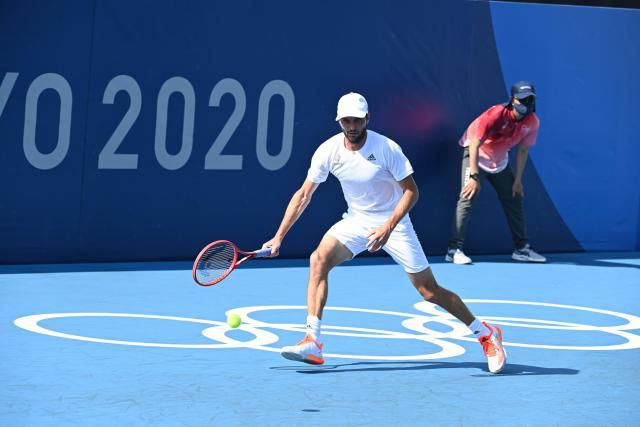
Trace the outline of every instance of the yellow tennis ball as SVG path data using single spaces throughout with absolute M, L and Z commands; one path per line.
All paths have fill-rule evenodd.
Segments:
M 227 318 L 227 323 L 231 328 L 235 328 L 239 327 L 242 321 L 241 322 L 241 317 L 237 314 L 229 314 Z

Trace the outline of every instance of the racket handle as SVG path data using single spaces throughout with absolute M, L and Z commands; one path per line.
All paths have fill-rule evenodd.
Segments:
M 255 257 L 259 257 L 257 258 L 263 257 L 267 257 L 271 255 L 271 248 L 262 248 L 264 249 L 256 250 L 255 253 Z

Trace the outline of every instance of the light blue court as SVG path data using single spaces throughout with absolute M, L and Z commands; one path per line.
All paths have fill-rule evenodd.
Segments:
M 0 426 L 225 426 L 330 425 L 405 426 L 445 425 L 544 426 L 636 426 L 640 424 L 640 253 L 590 253 L 552 255 L 546 265 L 515 264 L 505 257 L 476 257 L 474 266 L 446 265 L 431 257 L 438 282 L 460 294 L 476 315 L 502 326 L 510 363 L 502 375 L 489 374 L 479 344 L 467 336 L 460 324 L 420 299 L 398 266 L 376 258 L 352 261 L 332 271 L 328 306 L 323 319 L 326 366 L 317 367 L 286 361 L 277 352 L 280 346 L 292 344 L 302 337 L 307 269 L 304 261 L 270 260 L 249 262 L 215 287 L 203 288 L 192 282 L 190 266 L 185 263 L 54 266 L 0 266 L 0 361 Z M 245 320 L 240 329 L 230 331 L 225 322 L 225 312 L 239 312 Z

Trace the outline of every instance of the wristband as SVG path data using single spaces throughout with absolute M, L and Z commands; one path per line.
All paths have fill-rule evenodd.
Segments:
M 469 175 L 470 178 L 476 181 L 479 181 L 479 173 L 473 173 Z

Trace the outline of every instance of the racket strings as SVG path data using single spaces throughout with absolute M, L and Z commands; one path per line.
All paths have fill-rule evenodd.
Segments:
M 196 274 L 199 281 L 203 283 L 214 281 L 225 274 L 233 266 L 236 252 L 233 246 L 227 243 L 224 243 L 215 245 L 207 249 L 200 259 L 196 269 Z

